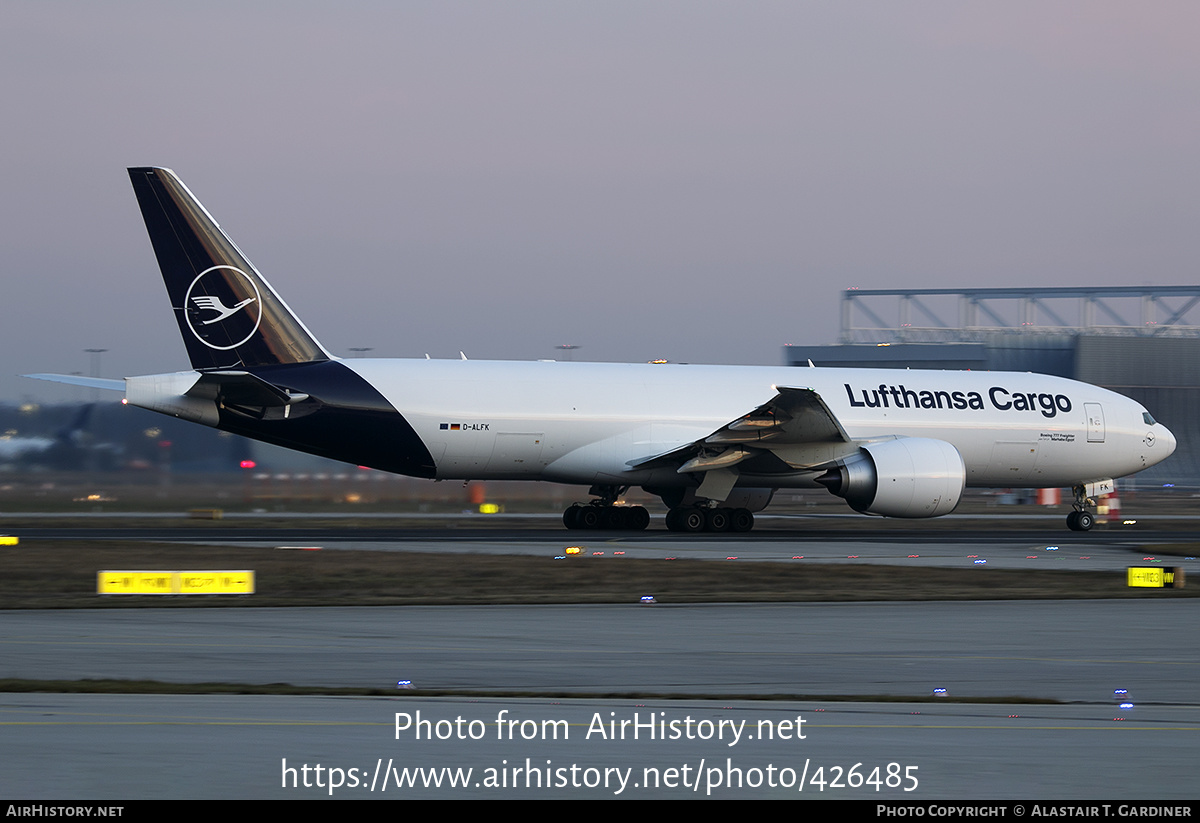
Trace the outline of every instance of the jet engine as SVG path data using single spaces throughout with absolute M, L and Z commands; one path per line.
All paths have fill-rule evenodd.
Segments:
M 858 454 L 842 462 L 816 479 L 834 494 L 844 498 L 853 509 L 862 513 L 904 518 L 936 517 L 952 512 L 959 503 L 965 484 L 965 465 L 957 449 L 948 442 L 927 438 L 897 438 L 863 445 Z

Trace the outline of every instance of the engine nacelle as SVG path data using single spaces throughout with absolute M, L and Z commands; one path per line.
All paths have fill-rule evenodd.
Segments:
M 952 512 L 960 501 L 965 484 L 965 465 L 956 448 L 948 442 L 926 438 L 899 438 L 863 445 L 860 453 L 816 479 L 833 493 L 846 499 L 850 506 L 860 512 L 900 518 L 920 518 L 940 516 Z

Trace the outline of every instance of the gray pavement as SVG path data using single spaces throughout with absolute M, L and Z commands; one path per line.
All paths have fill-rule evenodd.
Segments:
M 428 689 L 541 693 L 541 697 L 363 698 L 0 694 L 0 793 L 33 799 L 328 798 L 334 776 L 333 798 L 833 797 L 914 802 L 959 799 L 1101 800 L 1194 798 L 1200 738 L 1200 610 L 1192 600 L 936 602 L 932 603 L 637 605 L 638 591 L 627 605 L 279 609 L 240 608 L 0 611 L 0 678 L 113 678 L 390 687 L 402 678 Z M 802 540 L 805 561 L 972 563 L 977 550 L 943 537 L 917 549 L 913 540 Z M 1021 536 L 988 540 L 980 547 L 992 565 L 1123 569 L 1139 547 L 1112 541 L 1051 551 Z M 557 553 L 568 542 L 543 533 L 534 541 L 511 535 L 371 540 L 356 548 Z M 723 559 L 737 543 L 651 534 L 592 539 L 589 550 Z M 596 732 L 595 722 L 645 721 L 651 715 L 696 731 L 692 739 L 611 739 Z M 395 714 L 419 712 L 434 730 L 479 720 L 480 739 L 396 739 Z M 872 702 L 877 695 L 917 698 L 941 687 L 960 698 L 1051 698 L 1066 705 Z M 802 543 L 776 535 L 742 544 L 739 555 L 788 557 Z M 745 720 L 756 736 L 731 745 L 699 731 Z M 765 694 L 860 696 L 847 702 L 744 699 Z M 414 769 L 473 769 L 468 785 L 451 787 L 446 771 L 403 772 Z M 494 740 L 500 713 L 519 722 L 513 739 Z M 544 721 L 566 720 L 568 740 L 546 740 Z M 1112 698 L 1115 688 L 1128 688 L 1134 707 L 1120 710 Z M 442 779 L 442 787 L 397 787 L 405 779 Z M 550 786 L 532 784 L 531 768 L 548 775 Z M 766 728 L 789 735 L 787 740 L 762 740 Z M 615 697 L 549 698 L 548 692 Z M 694 695 L 669 700 L 645 694 Z M 794 736 L 802 715 L 806 738 Z
M 139 798 L 434 799 L 688 798 L 843 799 L 920 804 L 957 800 L 1146 801 L 1162 804 L 1196 799 L 1195 759 L 1200 713 L 1196 707 L 1151 706 L 1122 711 L 1106 705 L 1026 706 L 731 701 L 446 699 L 0 694 L 0 794 L 34 800 L 123 800 Z
M 1 612 L 5 630 L 0 642 L 0 676 L 26 678 L 119 678 L 372 687 L 389 687 L 402 678 L 429 689 L 773 694 L 926 695 L 941 687 L 960 697 L 1017 696 L 1077 701 L 1104 701 L 1118 688 L 1130 688 L 1140 702 L 1200 703 L 1200 647 L 1189 639 L 1200 634 L 1200 609 L 1193 600 L 932 602 L 928 603 L 636 605 L 639 592 L 631 592 L 630 605 L 72 610 Z

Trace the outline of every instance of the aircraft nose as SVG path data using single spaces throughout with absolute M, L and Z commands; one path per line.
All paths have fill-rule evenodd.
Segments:
M 1157 428 L 1161 430 L 1156 436 L 1159 442 L 1164 448 L 1162 455 L 1163 459 L 1171 455 L 1175 450 L 1177 446 L 1177 440 L 1173 433 L 1165 426 L 1159 424 Z

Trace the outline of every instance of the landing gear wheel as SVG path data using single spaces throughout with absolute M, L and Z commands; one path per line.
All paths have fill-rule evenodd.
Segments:
M 678 510 L 677 522 L 679 526 L 679 531 L 692 532 L 699 532 L 704 530 L 706 522 L 706 518 L 704 513 L 700 508 L 693 507 Z
M 666 517 L 666 525 L 669 531 L 686 532 L 723 532 L 730 531 L 743 533 L 752 530 L 754 523 L 754 515 L 747 509 L 741 508 L 733 509 L 722 507 L 716 508 L 696 507 L 677 507 L 669 510 Z
M 681 510 L 677 508 L 672 508 L 668 510 L 665 520 L 665 523 L 669 531 L 673 531 L 675 532 L 682 531 L 679 521 L 679 514 Z
M 1074 531 L 1087 531 L 1091 530 L 1095 523 L 1095 517 L 1089 512 L 1084 510 L 1082 511 L 1072 511 L 1067 517 L 1067 524 L 1068 528 Z
M 599 507 L 589 505 L 587 506 L 579 506 L 576 518 L 577 528 L 588 530 L 595 530 L 600 527 L 601 519 L 601 511 Z
M 569 530 L 575 530 L 580 528 L 578 521 L 579 506 L 573 505 L 565 510 L 563 516 L 563 525 Z
M 1095 516 L 1088 510 L 1088 506 L 1095 505 L 1095 501 L 1087 497 L 1085 485 L 1074 485 L 1072 489 L 1074 496 L 1074 510 L 1067 517 L 1067 527 L 1074 531 L 1088 531 L 1095 525 Z
M 649 512 L 643 506 L 635 506 L 628 510 L 629 514 L 627 519 L 628 523 L 627 528 L 637 531 L 645 530 L 649 526 L 650 520 Z
M 732 511 L 730 518 L 730 527 L 732 532 L 739 533 L 748 532 L 752 530 L 754 523 L 754 516 L 748 509 L 742 508 L 737 508 Z
M 600 517 L 599 528 L 606 530 L 620 530 L 628 528 L 626 524 L 627 518 L 625 509 L 618 507 L 598 507 L 600 510 Z
M 572 530 L 627 530 L 640 531 L 646 529 L 650 522 L 650 515 L 643 506 L 627 506 L 582 505 L 576 504 L 565 510 L 563 516 L 563 523 L 566 528 Z
M 705 524 L 705 530 L 712 532 L 723 532 L 729 530 L 731 525 L 728 509 L 720 508 L 711 508 L 704 510 Z

